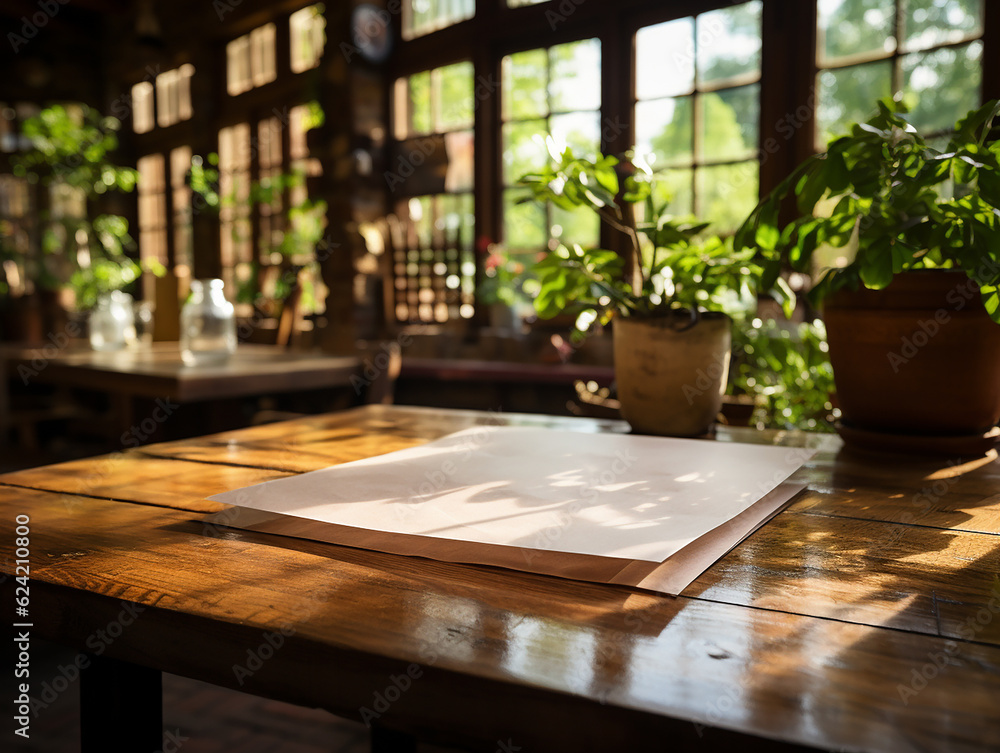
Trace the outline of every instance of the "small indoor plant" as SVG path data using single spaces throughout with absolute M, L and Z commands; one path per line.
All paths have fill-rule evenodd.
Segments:
M 615 156 L 601 156 L 595 161 L 577 157 L 569 149 L 557 154 L 551 147 L 553 162 L 542 171 L 525 176 L 520 182 L 529 187 L 535 200 L 548 201 L 565 210 L 588 208 L 626 239 L 624 254 L 608 249 L 559 246 L 533 267 L 540 284 L 534 306 L 542 318 L 568 311 L 577 314 L 575 337 L 579 339 L 592 325 L 613 323 L 616 382 L 623 416 L 638 432 L 682 436 L 705 434 L 719 411 L 726 386 L 731 344 L 731 316 L 756 309 L 759 277 L 762 271 L 754 250 L 735 251 L 728 241 L 712 237 L 702 240 L 708 225 L 670 217 L 667 204 L 656 202 L 655 176 L 643 160 L 633 157 L 621 163 Z M 774 294 L 789 312 L 794 305 L 793 296 L 782 278 L 773 279 Z M 642 221 L 634 220 L 637 205 L 642 213 Z
M 938 150 L 920 135 L 899 103 L 881 102 L 876 116 L 829 144 L 827 151 L 807 160 L 760 203 L 736 235 L 736 247 L 772 256 L 763 283 L 776 279 L 785 265 L 803 273 L 821 273 L 809 296 L 814 303 L 823 305 L 839 404 L 844 414 L 840 432 L 850 441 L 865 445 L 951 449 L 988 437 L 1000 417 L 1000 235 L 1000 143 L 990 135 L 1000 106 L 993 102 L 961 118 L 945 148 Z M 797 212 L 791 213 L 785 199 L 794 195 Z M 823 256 L 840 257 L 821 270 Z
M 85 105 L 52 105 L 25 121 L 21 129 L 32 147 L 10 158 L 14 175 L 48 193 L 47 208 L 40 212 L 37 234 L 20 261 L 28 277 L 44 290 L 65 286 L 73 291 L 75 308 L 90 309 L 101 295 L 126 288 L 137 280 L 143 269 L 133 257 L 135 245 L 126 218 L 114 211 L 120 206 L 116 195 L 133 191 L 137 181 L 136 170 L 115 163 L 113 155 L 118 146 L 119 122 Z M 159 274 L 160 265 L 152 264 L 150 270 Z

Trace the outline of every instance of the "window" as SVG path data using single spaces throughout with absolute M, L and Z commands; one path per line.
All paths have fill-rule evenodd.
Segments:
M 156 125 L 163 128 L 191 118 L 192 110 L 190 91 L 190 81 L 196 71 L 192 65 L 186 64 L 176 69 L 169 70 L 132 86 L 132 117 L 133 131 L 138 134 L 147 133 L 153 130 Z
M 649 162 L 658 175 L 662 201 L 669 201 L 673 215 L 693 214 L 712 223 L 716 232 L 732 232 L 757 204 L 759 189 L 759 142 L 761 51 L 761 4 L 759 0 L 638 29 L 636 37 L 636 68 L 635 139 L 637 151 L 650 155 Z
M 596 245 L 599 235 L 599 222 L 590 212 L 569 212 L 553 207 L 541 207 L 531 203 L 519 203 L 528 193 L 515 185 L 520 177 L 546 163 L 549 158 L 546 139 L 551 138 L 554 148 L 560 151 L 568 146 L 577 154 L 594 157 L 601 147 L 600 92 L 600 43 L 593 38 L 542 49 L 527 50 L 504 57 L 502 63 L 502 99 L 503 226 L 504 242 L 512 255 L 529 252 L 533 255 L 539 250 L 559 242 Z
M 146 133 L 153 130 L 155 121 L 154 116 L 154 85 L 148 81 L 144 81 L 132 86 L 132 111 L 133 129 L 136 134 Z
M 232 296 L 237 277 L 246 280 L 250 275 L 249 266 L 253 258 L 250 218 L 251 210 L 249 203 L 250 189 L 251 130 L 248 122 L 221 129 L 219 133 L 219 192 L 222 199 L 220 210 L 220 230 L 221 258 L 224 278 Z
M 187 64 L 177 69 L 165 72 L 156 77 L 157 124 L 161 127 L 166 127 L 191 118 L 190 80 L 194 72 L 194 66 Z
M 291 14 L 289 19 L 290 39 L 290 68 L 293 73 L 299 73 L 318 66 L 323 53 L 325 38 L 325 19 L 323 15 L 324 5 L 316 4 L 302 9 Z
M 960 115 L 978 105 L 981 95 L 983 47 L 983 0 L 956 0 L 946 3 L 935 0 L 818 0 L 819 40 L 816 59 L 821 70 L 817 82 L 817 148 L 823 148 L 831 138 L 845 133 L 849 123 L 866 120 L 877 99 L 902 92 L 915 124 L 928 133 L 946 132 Z
M 403 4 L 402 25 L 402 36 L 405 41 L 446 27 L 473 17 L 475 13 L 475 0 L 405 0 Z
M 227 43 L 227 92 L 234 96 L 274 81 L 277 77 L 275 43 L 276 28 L 274 23 L 269 23 L 253 30 L 248 34 Z
M 439 322 L 473 315 L 475 268 L 473 253 L 474 214 L 472 197 L 474 154 L 472 129 L 475 109 L 472 63 L 461 62 L 398 79 L 395 86 L 394 113 L 397 152 L 385 179 L 396 200 L 396 213 L 411 218 L 413 230 L 393 259 L 396 316 L 399 321 Z
M 168 264 L 167 211 L 167 203 L 164 158 L 161 154 L 151 154 L 137 159 L 138 177 L 137 187 L 138 199 L 139 250 L 141 262 L 157 262 L 164 265 Z M 144 298 L 151 299 L 153 292 L 153 281 L 148 279 L 144 281 Z
M 0 261 L 0 294 L 17 296 L 26 293 L 32 282 L 23 262 L 20 265 L 16 259 L 27 260 L 31 252 L 31 239 L 34 228 L 33 215 L 31 211 L 31 196 L 27 180 L 10 174 L 0 174 L 0 251 L 3 251 Z
M 170 181 L 173 230 L 173 262 L 175 266 L 185 266 L 190 269 L 193 262 L 193 252 L 191 190 L 187 183 L 187 175 L 192 163 L 192 151 L 190 147 L 183 146 L 170 150 Z

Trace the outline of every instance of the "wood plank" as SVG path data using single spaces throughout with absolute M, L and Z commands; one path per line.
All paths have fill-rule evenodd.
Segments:
M 687 598 L 673 598 L 520 573 L 434 562 L 253 534 L 209 535 L 188 512 L 96 500 L 85 509 L 65 510 L 56 495 L 9 488 L 0 489 L 0 561 L 11 554 L 14 514 L 32 511 L 32 617 L 40 634 L 78 647 L 122 610 L 122 601 L 142 606 L 142 613 L 106 648 L 108 656 L 356 717 L 414 664 L 420 675 L 377 719 L 391 728 L 417 732 L 431 726 L 486 745 L 500 737 L 547 750 L 607 750 L 608 739 L 621 739 L 621 749 L 644 749 L 664 736 L 698 742 L 697 728 L 685 719 L 776 740 L 847 750 L 975 751 L 1000 748 L 1000 648 L 973 640 L 954 641 L 892 629 Z M 275 655 L 247 677 L 235 672 L 271 634 L 285 638 Z M 807 540 L 788 556 L 817 557 L 837 539 Z M 933 676 L 915 684 L 913 671 Z M 13 584 L 9 578 L 1 587 L 5 599 Z
M 205 499 L 217 493 L 291 475 L 285 472 L 244 467 L 200 463 L 171 459 L 148 458 L 134 451 L 110 455 L 10 473 L 0 476 L 0 485 L 57 492 L 66 506 L 75 507 L 87 504 L 87 497 L 105 498 L 207 513 L 222 510 L 228 506 Z

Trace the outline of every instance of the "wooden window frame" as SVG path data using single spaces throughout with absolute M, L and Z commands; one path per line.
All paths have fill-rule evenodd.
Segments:
M 399 15 L 394 18 L 397 49 L 386 70 L 389 81 L 463 59 L 473 60 L 477 94 L 495 84 L 495 91 L 477 102 L 475 121 L 475 212 L 477 237 L 496 239 L 502 236 L 502 166 L 501 161 L 500 62 L 505 54 L 592 37 L 600 39 L 602 54 L 602 122 L 622 121 L 628 128 L 601 141 L 604 152 L 622 153 L 634 143 L 632 104 L 635 100 L 633 34 L 641 27 L 720 9 L 733 4 L 722 0 L 679 0 L 667 4 L 659 0 L 621 0 L 575 4 L 569 12 L 555 1 L 508 9 L 504 0 L 478 0 L 475 15 L 470 19 L 410 40 L 402 40 Z M 763 0 L 759 146 L 759 189 L 761 196 L 774 188 L 800 163 L 815 152 L 815 81 L 819 71 L 817 51 L 817 6 L 813 0 Z M 985 64 L 1000 54 L 1000 3 L 986 2 L 984 12 L 982 100 L 1000 98 L 1000 66 Z M 603 228 L 602 242 L 615 249 L 623 242 Z M 385 112 L 391 113 L 390 93 L 387 97 Z

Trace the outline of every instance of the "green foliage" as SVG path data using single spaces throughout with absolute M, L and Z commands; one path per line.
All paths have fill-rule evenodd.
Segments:
M 11 157 L 14 176 L 27 178 L 29 182 L 47 185 L 61 184 L 80 189 L 89 197 L 97 196 L 113 190 L 130 193 L 135 187 L 138 173 L 133 169 L 113 164 L 110 156 L 118 147 L 119 121 L 114 118 L 101 116 L 99 112 L 85 105 L 69 107 L 55 104 L 23 122 L 22 133 L 30 139 L 32 147 L 29 151 Z
M 143 270 L 130 254 L 135 247 L 126 218 L 112 214 L 93 214 L 94 204 L 102 195 L 114 192 L 130 193 L 136 187 L 137 171 L 114 163 L 111 156 L 118 146 L 119 122 L 84 105 L 72 106 L 54 105 L 23 122 L 23 134 L 31 140 L 31 150 L 11 156 L 12 173 L 61 197 L 52 209 L 40 213 L 39 253 L 15 260 L 23 265 L 26 275 L 43 287 L 54 288 L 67 283 L 75 292 L 77 308 L 89 308 L 100 294 L 124 288 L 133 283 Z M 164 271 L 157 263 L 146 267 L 156 275 Z
M 483 303 L 489 305 L 497 303 L 512 307 L 525 299 L 524 284 L 529 278 L 529 270 L 523 261 L 512 257 L 500 246 L 493 244 L 489 246 L 483 266 L 483 278 L 477 289 L 477 299 Z
M 879 102 L 879 112 L 867 122 L 855 125 L 850 135 L 831 141 L 827 151 L 806 161 L 761 202 L 736 234 L 736 248 L 757 250 L 775 258 L 768 265 L 764 286 L 776 279 L 784 263 L 801 272 L 813 273 L 820 248 L 831 247 L 843 253 L 842 265 L 825 269 L 810 294 L 814 304 L 843 287 L 882 289 L 901 271 L 929 268 L 960 268 L 979 284 L 985 304 L 995 320 L 1000 324 L 1000 141 L 990 137 L 994 120 L 1000 112 L 1000 103 L 992 102 L 962 118 L 943 153 L 928 145 L 908 119 L 901 103 Z M 781 206 L 789 195 L 796 198 L 798 217 L 786 225 L 779 220 Z
M 318 265 L 313 252 L 324 236 L 327 205 L 325 201 L 306 198 L 285 211 L 285 223 L 280 242 L 269 250 L 277 251 L 283 258 L 284 273 L 275 280 L 273 294 L 275 300 L 283 300 L 291 291 L 302 269 L 309 268 L 318 277 Z M 301 171 L 292 171 L 254 181 L 244 196 L 236 185 L 228 194 L 220 194 L 219 187 L 218 154 L 210 153 L 206 164 L 200 157 L 193 158 L 189 173 L 189 183 L 193 192 L 200 197 L 205 207 L 217 213 L 224 208 L 252 208 L 262 206 L 280 207 L 284 196 L 293 188 L 303 185 L 306 175 Z M 261 265 L 255 255 L 250 264 L 249 277 L 241 281 L 236 298 L 239 303 L 265 303 L 260 277 Z M 233 239 L 240 240 L 240 223 L 234 222 L 232 226 Z M 304 299 L 311 306 L 313 292 L 310 286 Z M 308 262 L 300 263 L 305 256 L 310 257 Z M 322 109 L 317 116 L 322 117 Z
M 753 421 L 758 428 L 795 429 L 830 432 L 837 414 L 829 400 L 834 387 L 833 373 L 828 354 L 825 328 L 821 320 L 789 326 L 774 321 L 755 319 L 749 326 L 735 327 L 733 335 L 733 360 L 730 371 L 730 385 L 733 393 L 753 395 L 756 403 Z
M 667 203 L 657 200 L 656 179 L 646 164 L 634 158 L 622 164 L 614 156 L 600 156 L 596 161 L 575 157 L 570 148 L 553 156 L 554 164 L 521 179 L 536 201 L 553 203 L 556 207 L 569 211 L 584 207 L 631 240 L 627 258 L 613 251 L 561 245 L 533 266 L 540 285 L 534 305 L 544 319 L 566 311 L 578 315 L 575 336 L 578 340 L 594 322 L 606 323 L 615 316 L 658 316 L 675 309 L 720 311 L 738 316 L 757 304 L 758 283 L 763 269 L 754 249 L 735 250 L 729 240 L 702 237 L 708 225 L 669 216 Z M 771 280 L 770 291 L 790 313 L 794 305 L 794 296 L 782 279 Z M 634 205 L 642 205 L 644 222 L 634 223 Z M 625 178 L 621 182 L 616 168 L 625 167 Z M 643 248 L 640 235 L 648 241 Z

